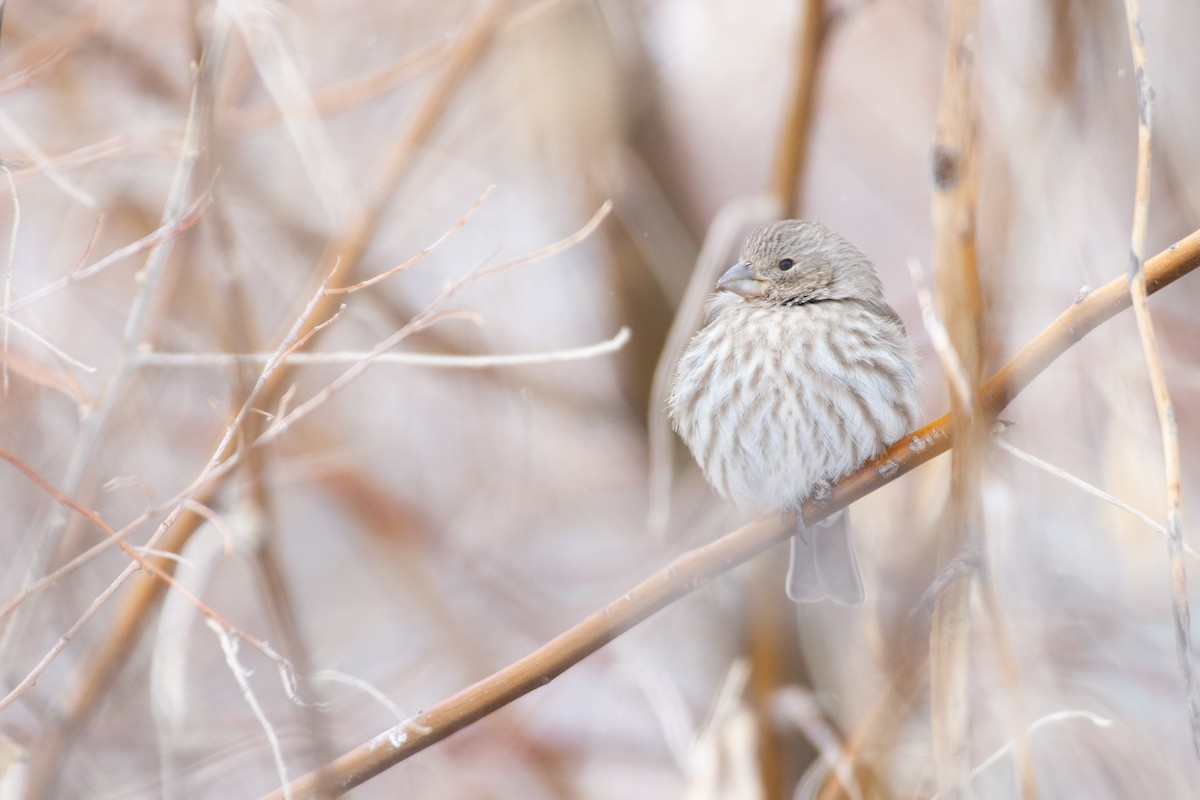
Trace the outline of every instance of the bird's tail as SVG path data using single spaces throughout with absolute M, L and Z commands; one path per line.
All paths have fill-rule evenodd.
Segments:
M 842 512 L 818 525 L 804 526 L 798 515 L 798 532 L 790 539 L 790 563 L 787 576 L 786 590 L 789 598 L 797 602 L 816 602 L 827 598 L 844 605 L 859 605 L 865 600 L 865 593 L 847 523 L 848 515 Z

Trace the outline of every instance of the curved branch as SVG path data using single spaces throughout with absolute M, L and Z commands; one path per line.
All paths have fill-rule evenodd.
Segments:
M 311 798 L 326 792 L 344 793 L 550 681 L 609 642 L 668 605 L 738 565 L 784 540 L 795 531 L 793 526 L 773 515 L 750 523 L 708 545 L 688 551 L 614 601 L 518 661 L 364 743 L 319 771 L 297 779 L 288 787 L 292 798 Z M 982 386 L 980 402 L 988 416 L 999 412 L 1054 360 L 1092 330 L 1131 305 L 1127 276 L 1121 276 L 1077 300 Z M 808 525 L 829 515 L 951 448 L 950 419 L 947 414 L 901 440 L 884 453 L 834 485 L 828 497 L 805 503 L 802 516 Z M 1147 290 L 1153 293 L 1200 266 L 1200 231 L 1196 231 L 1145 264 Z M 267 798 L 277 800 L 285 795 L 279 790 Z

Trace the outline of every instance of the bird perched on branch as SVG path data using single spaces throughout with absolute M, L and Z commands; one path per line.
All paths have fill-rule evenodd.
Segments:
M 746 240 L 738 261 L 721 277 L 709 302 L 709 323 L 691 339 L 678 364 L 668 400 L 672 425 L 691 450 L 713 489 L 739 506 L 762 513 L 798 511 L 804 499 L 824 493 L 831 482 L 849 473 L 915 427 L 919 411 L 914 349 L 897 314 L 884 300 L 881 284 L 870 261 L 854 244 L 817 221 L 785 220 L 758 227 Z M 797 514 L 798 531 L 792 540 L 786 593 L 795 601 L 816 601 L 827 597 L 842 604 L 861 604 L 865 594 L 843 513 L 808 528 Z

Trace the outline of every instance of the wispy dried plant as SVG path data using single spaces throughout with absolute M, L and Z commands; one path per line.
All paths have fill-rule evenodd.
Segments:
M 0 384 L 0 796 L 335 797 L 358 785 L 369 794 L 456 797 L 794 797 L 1189 797 L 1200 771 L 1186 564 L 1199 548 L 1181 521 L 1199 486 L 1187 458 L 1200 416 L 1196 354 L 1200 197 L 1196 192 L 1194 2 L 1097 7 L 1075 0 L 1030 4 L 774 3 L 463 0 L 439 4 L 0 2 Z M 769 217 L 817 217 L 862 245 L 922 352 L 928 424 L 803 509 L 810 523 L 851 503 L 869 601 L 860 609 L 790 606 L 777 587 L 787 520 L 745 520 L 713 495 L 666 425 L 661 388 L 744 230 Z

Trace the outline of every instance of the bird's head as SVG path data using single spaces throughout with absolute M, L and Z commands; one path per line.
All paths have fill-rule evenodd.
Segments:
M 739 261 L 718 280 L 718 289 L 738 295 L 750 302 L 789 306 L 829 300 L 857 300 L 873 304 L 883 303 L 882 287 L 870 261 L 855 245 L 820 222 L 804 220 L 782 220 L 754 229 L 743 246 Z

